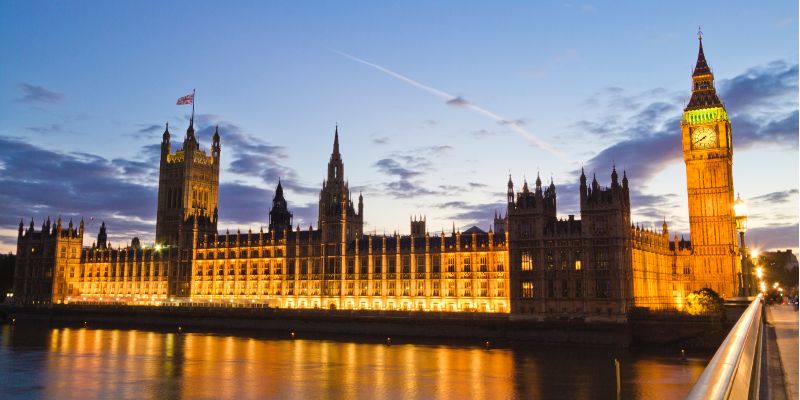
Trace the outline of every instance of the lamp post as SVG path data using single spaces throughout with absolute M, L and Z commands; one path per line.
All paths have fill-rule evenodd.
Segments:
M 747 227 L 746 205 L 737 192 L 737 198 L 733 204 L 736 228 L 740 238 L 740 246 L 739 250 L 741 261 L 741 270 L 739 273 L 739 296 L 743 297 L 747 297 L 751 295 L 752 289 L 750 274 L 749 254 L 746 249 L 745 234 Z

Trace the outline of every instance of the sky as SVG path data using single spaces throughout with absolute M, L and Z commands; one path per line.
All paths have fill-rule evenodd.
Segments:
M 167 122 L 174 142 L 182 141 L 192 107 L 175 105 L 177 98 L 196 90 L 196 126 L 202 148 L 208 148 L 215 125 L 222 136 L 219 230 L 256 230 L 266 225 L 276 182 L 281 179 L 295 224 L 316 226 L 318 197 L 338 123 L 345 175 L 353 191 L 364 193 L 366 232 L 408 233 L 411 215 L 425 215 L 428 231 L 489 227 L 495 211 L 505 213 L 505 190 L 510 173 L 518 190 L 525 179 L 556 182 L 559 217 L 578 213 L 578 180 L 581 167 L 608 186 L 612 167 L 625 171 L 631 183 L 632 221 L 656 230 L 666 218 L 671 231 L 689 237 L 685 170 L 680 148 L 680 116 L 690 94 L 692 70 L 697 57 L 698 27 L 702 27 L 705 54 L 715 75 L 717 90 L 732 120 L 734 190 L 747 202 L 749 211 L 748 244 L 761 249 L 798 249 L 798 3 L 790 1 L 658 2 L 366 2 L 149 2 L 70 2 L 0 1 L 0 251 L 15 251 L 18 223 L 33 218 L 38 229 L 47 216 L 88 220 L 84 245 L 92 245 L 101 221 L 106 222 L 111 243 L 125 246 L 134 235 L 151 244 L 154 237 L 160 139 Z

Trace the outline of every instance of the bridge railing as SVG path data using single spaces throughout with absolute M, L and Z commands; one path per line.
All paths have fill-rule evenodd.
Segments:
M 747 308 L 732 329 L 705 369 L 686 399 L 693 400 L 750 399 L 758 398 L 763 327 L 763 309 L 762 297 L 760 294 Z

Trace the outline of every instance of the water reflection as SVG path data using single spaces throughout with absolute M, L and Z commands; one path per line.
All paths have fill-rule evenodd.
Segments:
M 708 357 L 681 362 L 676 355 L 666 355 L 609 348 L 542 346 L 491 349 L 434 345 L 356 343 L 319 340 L 290 340 L 190 333 L 171 333 L 115 329 L 53 328 L 20 325 L 12 326 L 0 326 L 0 375 L 7 384 L 0 386 L 0 398 L 20 397 L 71 398 L 135 398 L 154 399 L 177 398 L 357 398 L 380 399 L 407 398 L 445 399 L 456 398 L 551 398 L 566 399 L 615 398 L 613 358 L 622 360 L 623 398 L 683 398 L 702 371 Z

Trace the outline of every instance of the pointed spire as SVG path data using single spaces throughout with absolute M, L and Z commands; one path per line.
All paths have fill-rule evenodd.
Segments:
M 193 124 L 193 119 L 194 115 L 192 113 L 192 116 L 190 118 L 190 124 L 188 128 L 187 129 L 186 134 L 187 138 L 195 139 L 194 133 L 195 133 L 194 127 Z
M 539 171 L 537 171 L 537 178 L 535 183 L 537 188 L 540 188 L 542 183 L 540 177 Z
M 624 170 L 623 170 L 623 178 L 622 180 L 623 188 L 627 188 L 628 186 L 628 179 L 626 175 L 626 171 Z
M 333 154 L 339 155 L 339 146 L 338 127 L 338 123 L 335 128 L 335 136 L 333 148 Z
M 614 185 L 617 183 L 618 179 L 618 175 L 614 164 L 612 167 L 612 172 L 611 177 L 612 181 L 612 185 Z
M 580 183 L 581 186 L 585 186 L 586 184 L 586 177 L 583 165 L 581 168 Z
M 509 174 L 508 184 L 507 182 L 508 189 L 513 189 L 513 184 L 511 174 Z
M 685 109 L 685 111 L 715 107 L 723 107 L 722 103 L 718 97 L 714 85 L 714 78 L 704 54 L 702 39 L 702 32 L 698 33 L 699 47 L 697 61 L 692 77 L 693 84 L 691 97 Z
M 169 124 L 170 123 L 166 122 L 165 130 L 163 134 L 162 138 L 165 143 L 169 142 L 170 139 Z
M 695 68 L 693 73 L 693 77 L 712 74 L 704 54 L 702 40 L 702 32 L 698 26 L 698 35 L 699 47 L 697 60 Z
M 215 127 L 215 132 L 213 136 L 213 142 L 215 143 L 219 143 L 220 139 L 219 131 L 219 127 L 217 124 Z

